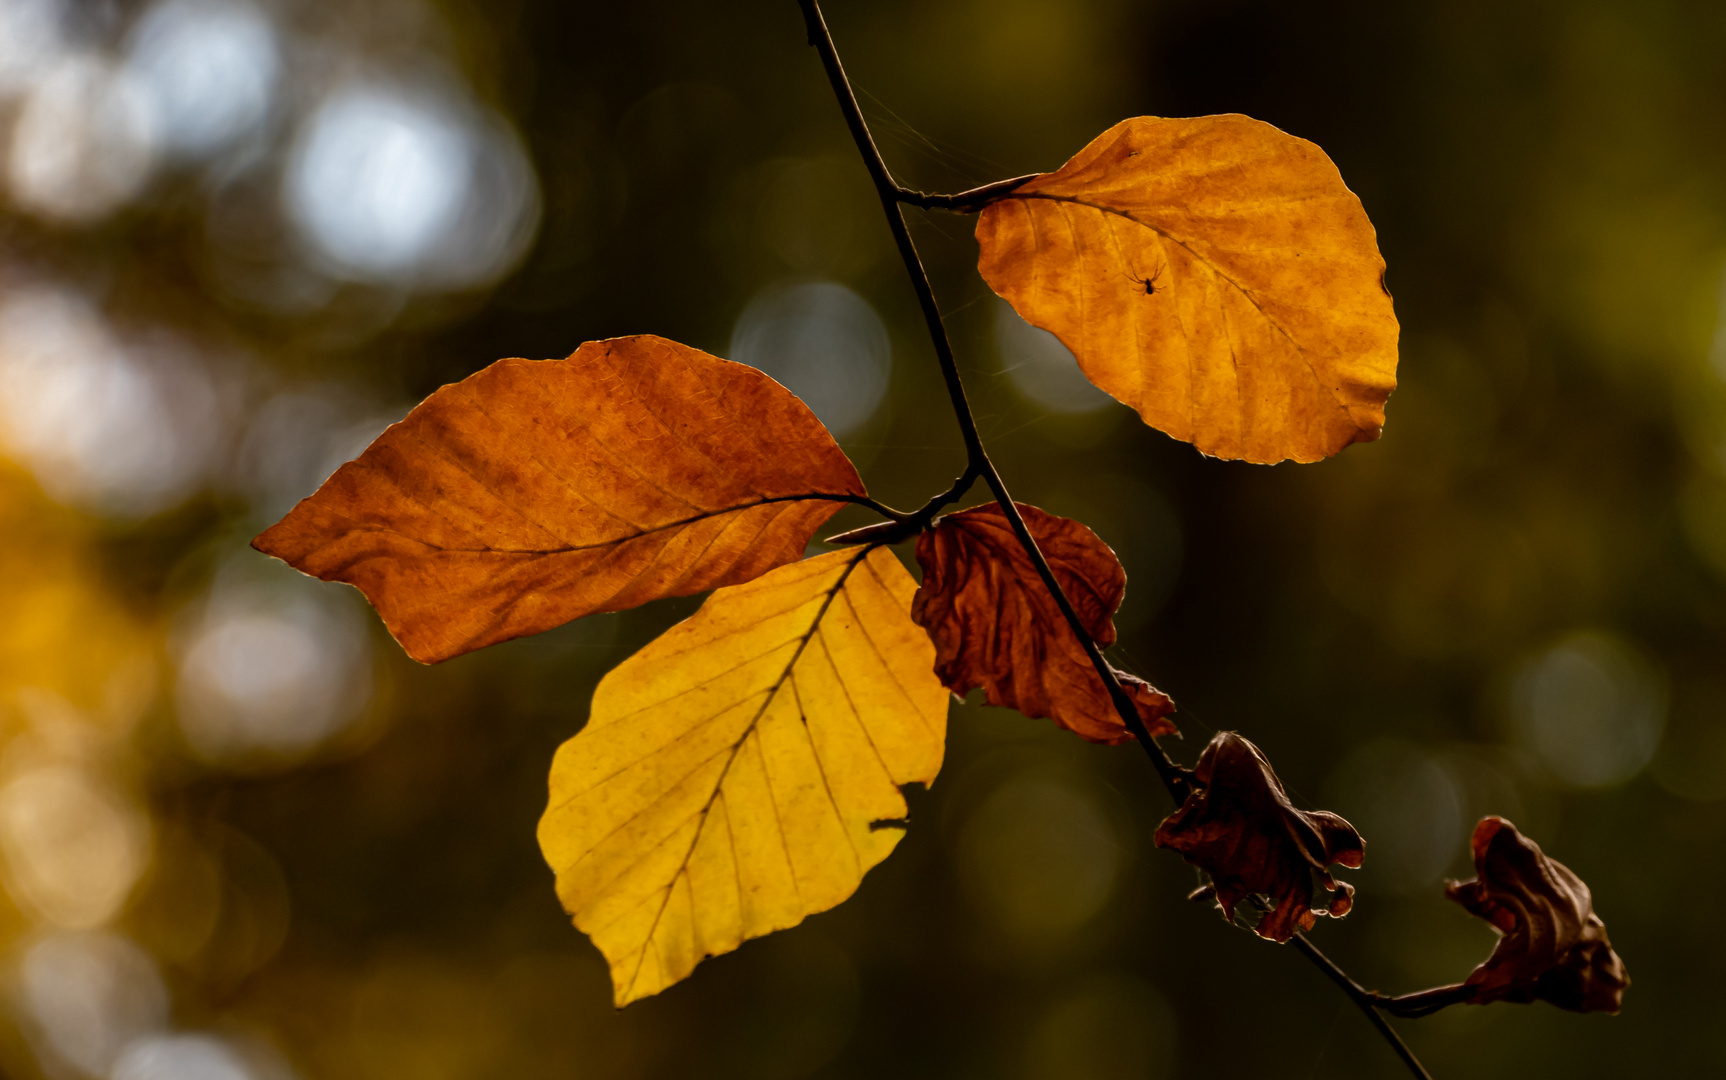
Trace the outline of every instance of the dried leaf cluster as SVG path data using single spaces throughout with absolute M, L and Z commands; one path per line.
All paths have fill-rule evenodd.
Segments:
M 1311 929 L 1319 915 L 1345 916 L 1353 904 L 1354 887 L 1331 878 L 1327 869 L 1334 864 L 1358 869 L 1364 859 L 1365 843 L 1351 824 L 1331 812 L 1305 812 L 1294 808 L 1265 756 L 1254 744 L 1232 732 L 1221 732 L 1207 745 L 1194 772 L 1195 792 L 1157 828 L 1154 843 L 1174 850 L 1210 875 L 1217 903 L 1231 921 L 1241 901 L 1261 895 L 1268 897 L 1274 908 L 1256 924 L 1258 935 L 1282 943 L 1299 931 Z M 1315 876 L 1331 897 L 1322 907 L 1313 907 Z
M 1490 924 L 1501 935 L 1494 951 L 1464 982 L 1394 998 L 1387 1005 L 1401 1015 L 1420 1016 L 1452 1004 L 1528 1003 L 1539 999 L 1572 1011 L 1618 1013 L 1629 979 L 1625 966 L 1610 944 L 1603 921 L 1593 911 L 1590 889 L 1569 868 L 1545 855 L 1536 843 L 1522 835 L 1512 823 L 1500 817 L 1487 817 L 1477 824 L 1471 843 L 1477 878 L 1448 884 L 1445 895 Z
M 1465 980 L 1470 1003 L 1547 1001 L 1569 1010 L 1618 1012 L 1629 978 L 1622 962 L 1612 948 L 1602 920 L 1593 911 L 1590 889 L 1570 869 L 1546 856 L 1536 844 L 1503 818 L 1487 817 L 1479 823 L 1470 841 L 1478 878 L 1446 887 L 1447 896 L 1494 926 L 1503 935 L 1493 953 Z

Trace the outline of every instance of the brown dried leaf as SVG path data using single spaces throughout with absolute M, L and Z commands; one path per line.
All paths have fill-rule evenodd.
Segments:
M 1032 718 L 1046 717 L 1090 741 L 1116 745 L 1134 738 L 1121 720 L 1100 677 L 1051 596 L 998 505 L 990 504 L 948 515 L 919 537 L 916 553 L 924 577 L 912 605 L 912 618 L 927 630 L 937 649 L 935 673 L 957 696 L 983 686 L 989 704 L 1014 708 Z M 1084 525 L 1025 504 L 1016 504 L 1079 617 L 1096 643 L 1105 649 L 1116 639 L 1112 618 L 1125 592 L 1126 574 L 1112 550 Z M 1174 733 L 1172 701 L 1140 678 L 1116 672 L 1151 735 Z
M 1357 869 L 1364 858 L 1364 841 L 1349 823 L 1333 813 L 1294 809 L 1266 757 L 1255 745 L 1233 732 L 1219 732 L 1205 748 L 1193 776 L 1195 787 L 1182 805 L 1161 823 L 1153 839 L 1157 846 L 1170 848 L 1212 876 L 1218 903 L 1231 921 L 1238 902 L 1258 892 L 1270 897 L 1276 906 L 1255 927 L 1259 936 L 1281 942 L 1314 925 L 1319 915 L 1343 916 L 1352 906 L 1353 886 L 1335 881 L 1326 869 L 1334 863 Z M 1332 895 L 1326 907 L 1313 908 L 1314 874 Z
M 1314 461 L 1381 434 L 1384 404 L 1395 385 L 1398 329 L 1372 224 L 1322 149 L 1262 122 L 1233 114 L 1181 119 L 1138 117 L 1114 125 L 1057 171 L 1032 178 L 986 208 L 979 219 L 980 273 L 1026 320 L 1057 335 L 1096 385 L 1139 412 L 1146 423 L 1213 456 L 1257 462 Z
M 1593 912 L 1589 887 L 1566 866 L 1545 856 L 1537 844 L 1520 834 L 1513 824 L 1500 817 L 1486 817 L 1478 824 L 1471 842 L 1478 877 L 1473 881 L 1447 884 L 1446 895 L 1491 924 L 1503 934 L 1491 956 L 1464 981 L 1465 1001 L 1471 1003 L 1546 1001 L 1572 1011 L 1618 1013 L 1629 978 L 1621 958 L 1613 951 L 1602 920 Z
M 800 558 L 810 537 L 846 500 L 866 493 L 854 467 L 803 402 L 762 372 L 662 338 L 639 336 L 587 343 L 565 360 L 505 359 L 430 396 L 253 543 L 312 576 L 358 586 L 411 657 L 430 664 L 500 641 L 547 630 L 581 616 L 741 583 Z

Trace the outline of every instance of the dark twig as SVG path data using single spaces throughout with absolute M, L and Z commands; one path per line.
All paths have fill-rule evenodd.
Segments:
M 1332 961 L 1302 932 L 1297 931 L 1291 941 L 1295 948 L 1332 980 L 1365 1015 L 1412 1073 L 1423 1080 L 1431 1080 L 1430 1075 L 1378 1009 L 1386 1008 L 1388 1003 L 1406 1000 L 1391 998 L 1363 988 Z M 1264 916 L 1272 910 L 1268 899 L 1256 894 L 1248 898 L 1249 904 Z M 1187 896 L 1190 901 L 1214 896 L 1214 887 L 1207 884 Z M 1394 1014 L 1410 1016 L 1424 1016 L 1453 1002 L 1447 1001 L 1422 1011 Z M 1449 987 L 1426 993 L 1439 993 L 1454 989 Z M 1425 995 L 1408 995 L 1410 999 Z
M 1175 803 L 1182 803 L 1190 787 L 1185 774 L 1152 739 L 1133 703 L 1065 595 L 983 447 L 932 289 L 904 220 L 900 197 L 907 193 L 894 182 L 864 120 L 815 0 L 799 0 L 808 27 L 810 43 L 818 50 L 848 126 L 874 182 L 895 241 L 914 288 L 960 425 L 968 460 L 967 472 L 985 480 L 1025 551 L 1099 674 L 1121 719 L 1145 751 Z
M 1432 1080 L 1430 1075 L 1375 1006 L 1380 996 L 1366 990 L 1353 980 L 1325 955 L 1302 933 L 1297 932 L 1290 942 L 1345 992 L 1390 1045 L 1412 1074 L 1425 1080 Z
M 912 538 L 929 526 L 940 510 L 958 500 L 975 482 L 978 473 L 969 466 L 947 491 L 933 497 L 917 511 L 909 514 L 896 511 L 870 500 L 869 505 L 891 520 L 878 523 L 826 538 L 824 542 L 832 544 L 893 544 Z
M 799 0 L 811 45 L 816 48 L 848 126 L 874 184 L 927 325 L 967 451 L 967 468 L 953 488 L 910 517 L 920 519 L 919 528 L 928 523 L 936 510 L 961 496 L 975 478 L 983 478 L 1077 639 L 1082 643 L 1125 726 L 1135 735 L 1176 804 L 1183 803 L 1191 788 L 1187 771 L 1175 764 L 1149 735 L 1132 702 L 1074 610 L 984 449 L 927 274 L 904 220 L 902 204 L 973 213 L 1023 184 L 1030 177 L 1019 177 L 948 196 L 924 194 L 900 187 L 893 179 L 869 131 L 816 0 Z M 1365 991 L 1302 935 L 1293 938 L 1296 948 L 1338 985 L 1361 1008 L 1416 1078 L 1432 1079 L 1375 1006 L 1395 1001 Z M 894 511 L 891 522 L 868 530 L 901 529 L 909 522 L 906 516 Z M 860 541 L 879 541 L 872 535 Z

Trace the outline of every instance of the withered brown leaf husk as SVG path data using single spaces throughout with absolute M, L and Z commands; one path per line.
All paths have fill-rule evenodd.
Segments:
M 998 505 L 990 504 L 948 515 L 919 537 L 916 552 L 923 576 L 912 606 L 912 618 L 927 630 L 937 649 L 935 674 L 960 697 L 979 686 L 986 690 L 986 704 L 1014 708 L 1031 718 L 1046 718 L 1090 741 L 1112 745 L 1132 740 L 1081 642 L 1075 636 Z M 1016 505 L 1084 626 L 1099 647 L 1107 648 L 1116 639 L 1113 618 L 1125 592 L 1126 574 L 1112 550 L 1085 525 L 1022 503 Z M 1116 672 L 1151 735 L 1174 733 L 1173 701 L 1139 678 Z
M 1546 855 L 1508 821 L 1497 816 L 1484 818 L 1473 833 L 1472 850 L 1478 877 L 1473 881 L 1448 883 L 1445 894 L 1491 924 L 1503 934 L 1491 955 L 1463 982 L 1466 1003 L 1545 1001 L 1578 1012 L 1618 1012 L 1629 979 L 1623 963 L 1611 946 L 1603 921 L 1593 911 L 1590 889 L 1574 872 Z
M 1364 858 L 1364 841 L 1350 823 L 1330 812 L 1296 810 L 1261 750 L 1236 733 L 1219 732 L 1205 748 L 1193 775 L 1194 788 L 1183 804 L 1161 823 L 1153 839 L 1157 846 L 1171 848 L 1212 877 L 1218 904 L 1232 921 L 1237 904 L 1257 892 L 1267 895 L 1276 905 L 1255 927 L 1259 936 L 1281 942 L 1314 925 L 1319 915 L 1343 916 L 1352 906 L 1353 886 L 1335 881 L 1327 871 L 1333 863 L 1357 869 Z M 1313 908 L 1315 874 L 1332 896 L 1325 906 Z

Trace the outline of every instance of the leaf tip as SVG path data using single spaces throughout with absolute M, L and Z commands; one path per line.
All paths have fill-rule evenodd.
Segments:
M 252 549 L 266 556 L 292 564 L 282 553 L 283 547 L 280 534 L 286 519 L 284 518 L 265 529 L 252 538 L 249 545 Z
M 1370 443 L 1379 440 L 1383 433 L 1383 420 L 1359 425 L 1356 430 L 1348 445 L 1359 443 Z

